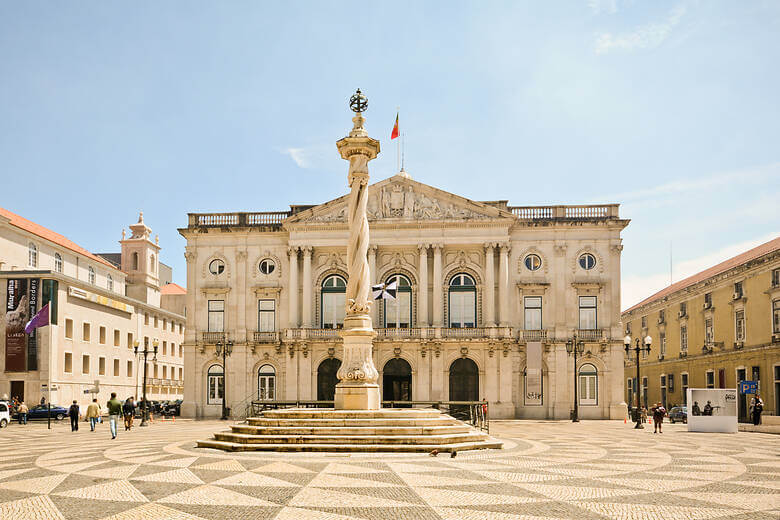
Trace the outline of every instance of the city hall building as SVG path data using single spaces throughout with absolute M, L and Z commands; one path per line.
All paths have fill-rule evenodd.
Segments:
M 383 401 L 441 401 L 488 400 L 492 417 L 570 418 L 577 381 L 580 417 L 598 419 L 625 417 L 620 289 L 621 232 L 629 222 L 618 216 L 618 205 L 511 207 L 506 200 L 478 202 L 414 181 L 405 172 L 369 186 L 367 207 L 371 239 L 368 255 L 372 283 L 397 283 L 397 298 L 373 302 L 372 313 L 375 336 L 373 352 Z M 189 214 L 188 226 L 179 230 L 187 241 L 187 323 L 184 345 L 185 386 L 182 414 L 195 417 L 219 416 L 223 398 L 235 417 L 243 415 L 252 400 L 333 400 L 342 353 L 341 329 L 345 312 L 347 225 L 347 195 L 322 204 L 275 212 Z M 583 347 L 576 364 L 567 351 L 567 340 Z M 216 350 L 224 345 L 232 346 L 225 368 Z

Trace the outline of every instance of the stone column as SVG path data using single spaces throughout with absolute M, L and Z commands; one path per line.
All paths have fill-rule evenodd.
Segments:
M 182 417 L 194 418 L 199 416 L 198 391 L 198 382 L 207 377 L 198 371 L 196 361 L 197 355 L 196 350 L 197 338 L 196 317 L 196 297 L 198 292 L 197 279 L 197 253 L 195 248 L 186 247 L 185 255 L 187 266 L 187 283 L 186 308 L 190 310 L 187 314 L 183 349 L 185 353 L 183 362 L 184 368 L 184 388 L 183 401 L 181 407 L 181 413 Z M 143 369 L 136 359 L 134 363 L 134 370 L 136 375 Z M 134 339 L 141 341 L 141 337 L 134 337 Z M 136 331 L 141 329 L 137 326 Z
M 302 328 L 312 328 L 312 275 L 311 270 L 312 248 L 311 246 L 305 246 L 301 248 L 303 255 L 303 271 L 302 294 Z
M 427 244 L 418 244 L 419 256 L 419 275 L 418 298 L 418 327 L 429 327 L 428 308 L 428 275 Z
M 235 343 L 246 343 L 248 337 L 247 330 L 247 323 L 246 316 L 247 312 L 246 297 L 247 293 L 245 289 L 246 285 L 247 250 L 238 250 L 236 253 L 236 284 L 241 290 L 237 291 L 235 317 L 236 315 L 236 332 Z
M 349 161 L 348 183 L 351 190 L 348 201 L 348 215 L 349 235 L 347 249 L 348 280 L 346 291 L 346 314 L 342 333 L 344 352 L 343 361 L 337 373 L 339 381 L 335 393 L 335 408 L 351 410 L 377 410 L 381 407 L 378 380 L 379 375 L 375 367 L 372 354 L 374 333 L 371 316 L 371 278 L 367 256 L 369 244 L 369 228 L 367 216 L 368 183 L 369 179 L 368 162 L 376 157 L 380 150 L 379 142 L 369 137 L 363 126 L 364 120 L 362 113 L 368 103 L 359 91 L 350 100 L 351 107 L 356 114 L 353 120 L 353 128 L 349 135 L 336 143 L 342 158 Z
M 377 284 L 376 256 L 377 252 L 377 245 L 371 245 L 368 250 L 368 257 L 370 276 L 370 281 L 372 285 Z M 379 307 L 382 302 L 374 301 L 372 306 L 371 313 L 373 323 L 379 323 Z
M 289 328 L 298 328 L 299 324 L 298 315 L 298 250 L 300 249 L 297 246 L 288 248 L 289 262 L 289 275 L 288 300 L 289 304 L 288 321 Z
M 495 326 L 495 282 L 494 278 L 495 274 L 494 263 L 494 243 L 484 243 L 485 251 L 485 295 L 484 299 L 485 321 L 485 326 L 491 327 Z
M 508 257 L 510 249 L 509 244 L 500 244 L 499 284 L 500 326 L 509 326 L 511 319 L 511 311 L 509 307 L 509 278 Z
M 442 254 L 443 244 L 434 244 L 433 247 L 434 251 L 433 270 L 433 327 L 443 327 L 443 307 L 442 298 L 443 294 L 442 285 Z

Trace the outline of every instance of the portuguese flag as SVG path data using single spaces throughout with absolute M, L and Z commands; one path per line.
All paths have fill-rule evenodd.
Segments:
M 393 129 L 391 135 L 391 140 L 396 138 L 399 137 L 399 120 L 398 113 L 397 115 Z

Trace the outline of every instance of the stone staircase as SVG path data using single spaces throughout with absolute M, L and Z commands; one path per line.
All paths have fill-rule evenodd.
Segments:
M 503 444 L 486 434 L 435 409 L 384 409 L 371 411 L 293 408 L 264 411 L 260 417 L 250 417 L 244 423 L 231 426 L 231 431 L 217 432 L 212 440 L 197 441 L 197 447 L 219 449 L 229 451 L 296 451 L 319 452 L 429 452 L 436 449 L 440 452 L 447 452 L 480 449 L 500 449 Z

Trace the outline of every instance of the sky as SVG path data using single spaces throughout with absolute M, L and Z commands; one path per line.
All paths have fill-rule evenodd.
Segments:
M 476 200 L 509 199 L 511 205 L 621 203 L 621 216 L 632 221 L 623 233 L 622 309 L 669 284 L 780 234 L 780 2 L 594 0 L 505 2 L 411 1 L 376 2 L 130 2 L 86 1 L 0 2 L 0 206 L 61 233 L 93 252 L 118 251 L 121 233 L 143 210 L 145 221 L 160 238 L 162 261 L 174 267 L 174 281 L 184 285 L 186 270 L 179 227 L 186 227 L 188 212 L 286 210 L 289 204 L 317 204 L 345 194 L 347 164 L 338 157 L 335 142 L 352 128 L 346 99 L 359 87 L 369 97 L 366 130 L 381 141 L 383 152 L 370 166 L 373 183 L 397 173 L 395 142 L 389 139 L 398 106 L 405 140 L 405 167 L 415 180 Z

